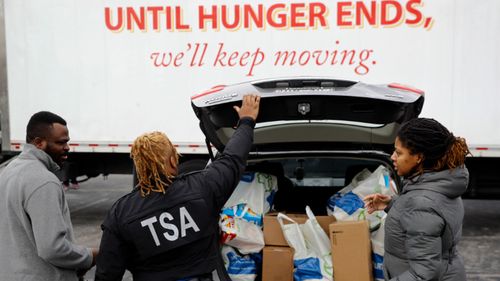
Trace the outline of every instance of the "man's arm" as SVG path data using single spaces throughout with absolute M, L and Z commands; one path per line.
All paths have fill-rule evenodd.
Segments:
M 36 245 L 38 254 L 41 258 L 53 265 L 59 267 L 73 269 L 85 269 L 91 267 L 93 260 L 91 249 L 78 245 L 74 244 L 66 230 L 72 229 L 71 224 L 67 225 L 68 218 L 63 214 L 63 206 L 65 206 L 64 198 L 62 195 L 62 189 L 57 182 L 49 182 L 40 187 L 27 198 L 25 205 L 25 209 L 31 220 Z

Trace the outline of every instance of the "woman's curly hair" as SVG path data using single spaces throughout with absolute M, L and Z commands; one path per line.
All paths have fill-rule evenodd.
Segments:
M 173 157 L 176 166 L 179 159 L 179 154 L 166 135 L 162 132 L 154 131 L 156 132 L 146 133 L 136 138 L 131 149 L 131 157 L 134 161 L 138 182 L 137 186 L 139 189 L 143 198 L 153 192 L 165 193 L 166 188 L 172 183 L 172 180 L 175 175 L 169 172 L 176 169 L 176 167 L 172 167 L 170 158 Z
M 412 154 L 423 154 L 423 160 L 421 170 L 417 173 L 422 173 L 424 170 L 439 171 L 447 169 L 452 169 L 464 165 L 465 159 L 470 152 L 464 138 L 454 136 L 449 130 L 436 120 L 428 118 L 416 118 L 404 123 L 401 127 L 397 135 L 403 146 L 409 149 Z

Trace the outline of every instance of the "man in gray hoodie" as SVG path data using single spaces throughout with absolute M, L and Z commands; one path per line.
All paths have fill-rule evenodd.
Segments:
M 18 158 L 12 161 L 0 174 L 0 280 L 38 280 L 42 281 L 77 280 L 77 272 L 82 273 L 94 265 L 97 249 L 83 247 L 75 244 L 72 226 L 68 207 L 61 183 L 54 173 L 58 170 L 63 161 L 67 158 L 69 135 L 65 120 L 59 116 L 49 112 L 43 111 L 35 114 L 31 117 L 27 126 L 26 144 Z

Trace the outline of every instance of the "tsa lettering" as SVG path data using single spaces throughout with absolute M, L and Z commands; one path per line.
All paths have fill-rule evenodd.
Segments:
M 185 237 L 187 234 L 187 230 L 191 228 L 196 232 L 199 232 L 200 230 L 198 226 L 184 206 L 179 209 L 179 216 L 180 226 L 171 223 L 167 223 L 174 219 L 172 215 L 168 212 L 164 212 L 160 214 L 159 219 L 155 216 L 149 218 L 141 221 L 141 227 L 146 227 L 147 226 L 155 242 L 156 246 L 160 246 L 160 241 L 157 233 L 153 225 L 159 220 L 161 226 L 166 230 L 163 234 L 164 238 L 169 241 L 175 241 L 179 239 L 179 233 L 181 238 Z M 178 232 L 180 227 L 180 233 Z

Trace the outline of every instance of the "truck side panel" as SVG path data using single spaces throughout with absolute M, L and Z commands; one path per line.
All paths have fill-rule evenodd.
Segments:
M 51 110 L 63 116 L 69 123 L 72 150 L 94 159 L 93 165 L 116 154 L 127 155 L 132 140 L 141 133 L 155 130 L 164 131 L 184 155 L 206 157 L 207 151 L 195 117 L 190 107 L 190 97 L 214 86 L 264 78 L 304 75 L 334 77 L 371 83 L 401 83 L 415 86 L 426 91 L 426 102 L 421 116 L 437 118 L 456 134 L 466 138 L 473 152 L 475 170 L 486 171 L 477 159 L 488 158 L 498 161 L 500 154 L 500 140 L 498 100 L 500 84 L 500 36 L 500 0 L 465 0 L 345 1 L 307 0 L 288 2 L 179 0 L 161 4 L 135 0 L 124 1 L 80 0 L 53 1 L 41 0 L 0 0 L 0 106 L 2 137 L 2 154 L 19 153 L 24 141 L 25 126 L 30 115 L 38 110 Z

